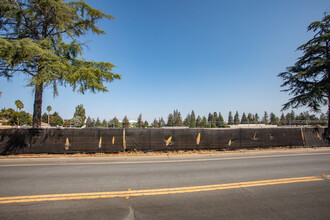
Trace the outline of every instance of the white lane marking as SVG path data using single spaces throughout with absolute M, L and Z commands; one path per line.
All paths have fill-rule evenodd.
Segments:
M 232 157 L 222 158 L 216 158 L 194 159 L 183 159 L 177 160 L 173 159 L 165 160 L 161 160 L 139 161 L 131 161 L 113 162 L 115 161 L 109 162 L 87 162 L 81 163 L 83 162 L 74 163 L 76 162 L 70 162 L 52 163 L 54 164 L 49 163 L 45 163 L 25 164 L 4 164 L 0 165 L 0 167 L 18 167 L 39 166 L 70 166 L 91 165 L 108 165 L 135 164 L 142 164 L 163 163 L 174 163 L 195 162 L 220 161 L 225 160 L 229 160 L 250 159 L 255 159 L 284 157 L 305 156 L 326 155 L 330 155 L 330 153 L 309 153 L 301 154 L 297 153 L 299 154 L 277 155 L 273 155 L 251 156 L 238 157 L 230 158 Z

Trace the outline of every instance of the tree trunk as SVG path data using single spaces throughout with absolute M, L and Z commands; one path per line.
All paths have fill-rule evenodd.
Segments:
M 328 110 L 327 115 L 328 119 L 328 123 L 326 135 L 327 140 L 330 141 L 330 68 L 329 64 L 327 64 L 326 68 L 327 84 L 327 88 L 326 86 L 328 98 Z M 329 52 L 329 48 L 328 41 L 326 41 L 326 58 L 328 62 L 330 59 Z
M 326 135 L 326 137 L 330 142 L 330 95 L 328 91 L 328 111 L 327 113 L 328 123 Z
M 33 127 L 36 128 L 40 128 L 41 126 L 42 108 L 43 89 L 43 84 L 39 85 L 36 85 L 35 92 L 34 108 L 33 115 Z

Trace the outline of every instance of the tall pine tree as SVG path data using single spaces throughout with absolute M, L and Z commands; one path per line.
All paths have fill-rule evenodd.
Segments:
M 176 117 L 175 126 L 177 126 L 181 127 L 183 124 L 181 114 L 179 111 Z
M 196 121 L 196 127 L 200 127 L 198 128 L 202 127 L 202 117 L 201 119 L 200 115 L 198 115 Z
M 166 126 L 174 126 L 174 119 L 173 114 L 169 114 L 168 116 L 168 120 Z
M 314 31 L 313 38 L 306 43 L 300 46 L 297 50 L 301 51 L 303 55 L 299 57 L 297 62 L 292 67 L 287 67 L 287 71 L 279 74 L 278 76 L 282 78 L 284 82 L 281 86 L 285 88 L 283 91 L 288 93 L 293 96 L 288 102 L 283 105 L 283 111 L 291 107 L 296 108 L 303 106 L 306 106 L 315 111 L 319 111 L 322 106 L 328 105 L 328 115 L 330 112 L 330 36 L 330 15 L 325 14 L 322 20 L 313 22 L 308 26 L 307 31 Z M 330 138 L 330 117 L 328 117 L 328 121 L 327 138 Z
M 183 124 L 188 127 L 190 127 L 191 116 L 189 112 L 184 120 Z
M 190 123 L 190 127 L 192 128 L 196 128 L 196 117 L 194 111 L 195 110 L 192 110 L 190 120 L 191 118 Z
M 203 116 L 201 124 L 202 129 L 203 128 L 207 128 L 208 124 L 207 120 L 205 116 Z
M 268 124 L 269 120 L 268 122 L 268 114 L 265 110 L 264 115 L 262 119 L 262 123 L 264 124 Z
M 155 118 L 152 124 L 152 127 L 155 128 L 159 128 L 159 123 L 157 119 Z
M 260 117 L 259 116 L 257 112 L 254 116 L 254 119 L 256 123 L 257 125 L 259 122 Z
M 245 113 L 243 112 L 241 120 L 241 124 L 248 124 L 248 119 Z
M 142 117 L 142 113 L 141 113 L 138 118 L 137 123 L 137 127 L 139 128 L 143 128 L 144 123 L 143 122 Z
M 234 124 L 233 115 L 232 117 L 232 112 L 230 111 L 228 115 L 228 125 L 233 125 Z
M 237 110 L 234 117 L 234 124 L 237 125 L 238 125 L 240 121 L 239 120 L 239 115 Z
M 122 123 L 122 127 L 125 128 L 129 128 L 130 126 L 129 120 L 128 119 L 126 115 L 125 115 L 123 120 Z
M 90 32 L 97 34 L 104 34 L 105 32 L 96 26 L 96 22 L 103 19 L 113 19 L 113 17 L 91 7 L 83 1 L 44 0 L 40 1 L 14 0 L 2 0 L 0 4 L 0 76 L 4 76 L 10 78 L 20 73 L 24 73 L 27 77 L 28 81 L 27 86 L 34 87 L 33 127 L 41 127 L 42 103 L 44 87 L 50 86 L 53 90 L 53 95 L 58 95 L 57 85 L 70 85 L 73 89 L 84 94 L 88 90 L 92 92 L 101 91 L 108 91 L 105 83 L 113 81 L 115 79 L 120 79 L 120 75 L 112 73 L 112 69 L 114 65 L 108 62 L 103 62 L 87 61 L 82 58 L 82 48 L 84 45 L 78 41 L 79 37 L 83 36 Z
M 224 120 L 222 115 L 219 111 L 219 114 L 217 120 L 217 127 L 224 127 L 224 123 L 225 125 Z
M 283 111 L 280 118 L 280 124 L 283 125 L 287 125 L 287 123 L 286 116 L 285 118 Z
M 165 122 L 162 116 L 159 120 L 159 127 L 164 127 L 165 126 Z

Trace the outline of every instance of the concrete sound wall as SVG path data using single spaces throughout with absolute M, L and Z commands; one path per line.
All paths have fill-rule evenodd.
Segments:
M 213 129 L 162 128 L 156 129 L 104 129 L 100 128 L 86 129 L 71 129 L 73 128 L 61 129 L 54 128 L 48 129 L 24 129 L 20 128 L 6 129 L 0 129 L 0 154 L 41 153 L 114 153 L 127 150 L 149 151 L 200 150 L 225 150 L 240 149 L 259 148 L 278 147 L 282 146 L 299 147 L 304 146 L 313 147 L 330 146 L 324 137 L 325 128 L 282 128 L 261 128 Z

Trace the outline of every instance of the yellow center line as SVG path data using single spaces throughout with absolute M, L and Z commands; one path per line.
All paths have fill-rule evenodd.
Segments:
M 313 176 L 306 177 L 289 178 L 266 180 L 232 183 L 209 185 L 201 186 L 181 187 L 171 188 L 139 190 L 104 192 L 78 193 L 60 194 L 40 195 L 20 196 L 4 197 L 0 197 L 0 204 L 18 203 L 35 202 L 47 201 L 70 200 L 92 199 L 105 198 L 124 198 L 142 196 L 173 194 L 183 193 L 200 192 L 228 189 L 242 188 L 246 187 L 265 186 L 271 185 L 304 182 L 320 181 L 325 179 Z M 323 175 L 323 177 L 330 177 L 330 175 Z
M 253 181 L 245 182 L 233 183 L 221 184 L 211 185 L 199 186 L 183 187 L 169 188 L 159 189 L 139 190 L 123 191 L 107 192 L 103 192 L 81 193 L 60 194 L 40 195 L 22 196 L 4 197 L 0 197 L 0 201 L 8 199 L 17 199 L 36 198 L 56 197 L 77 196 L 83 196 L 111 194 L 129 194 L 133 193 L 150 192 L 157 192 L 166 190 L 169 191 L 173 191 L 185 189 L 189 189 L 208 188 L 228 186 L 235 185 L 254 184 L 261 183 L 282 182 L 283 181 L 292 181 L 310 179 L 314 179 L 317 177 L 311 176 L 307 177 L 290 178 L 278 179 L 269 180 Z

